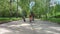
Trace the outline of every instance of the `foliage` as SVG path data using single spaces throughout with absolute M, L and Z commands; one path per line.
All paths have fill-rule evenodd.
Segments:
M 29 5 L 30 5 L 30 2 L 34 1 L 35 2 L 35 5 L 32 7 L 32 10 L 34 12 L 36 18 L 41 18 L 41 17 L 43 18 L 44 17 L 47 19 L 47 18 L 50 18 L 50 17 L 55 17 L 55 16 L 60 17 L 58 15 L 60 15 L 60 5 L 59 4 L 56 4 L 56 6 L 52 6 L 52 7 L 50 7 L 50 0 L 18 0 L 18 2 L 14 0 L 11 3 L 10 0 L 0 0 L 0 17 L 16 17 L 18 15 L 18 17 L 21 17 L 21 14 L 24 14 L 22 12 L 24 12 L 25 15 L 26 15 L 26 18 L 30 14 L 30 11 L 31 11 L 30 8 L 29 8 L 30 6 Z M 20 9 L 18 9 L 18 8 L 20 8 Z M 19 10 L 17 11 L 17 9 Z M 17 7 L 19 7 L 17 8 Z M 18 6 L 17 6 L 18 5 Z

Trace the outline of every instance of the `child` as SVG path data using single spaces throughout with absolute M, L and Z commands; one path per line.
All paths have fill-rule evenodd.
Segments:
M 29 16 L 30 22 L 32 21 L 32 15 Z

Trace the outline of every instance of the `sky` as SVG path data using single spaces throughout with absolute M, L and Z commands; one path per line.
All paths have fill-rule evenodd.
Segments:
M 31 2 L 30 3 L 30 9 L 32 9 L 32 8 L 35 4 L 35 2 L 33 1 Z
M 60 0 L 56 0 L 56 1 L 60 1 Z
M 57 3 L 58 5 L 58 1 L 60 5 L 60 0 L 51 0 L 50 3 L 51 5 L 49 6 L 55 6 Z M 55 3 L 56 1 L 56 4 Z
M 60 0 L 51 0 L 54 2 L 60 2 Z

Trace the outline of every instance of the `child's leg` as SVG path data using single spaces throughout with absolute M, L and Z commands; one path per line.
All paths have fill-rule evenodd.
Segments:
M 31 23 L 31 17 L 29 17 L 30 21 Z
M 30 18 L 30 22 L 32 22 L 33 18 L 31 16 Z

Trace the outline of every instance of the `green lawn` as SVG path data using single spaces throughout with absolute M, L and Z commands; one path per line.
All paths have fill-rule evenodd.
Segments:
M 52 21 L 50 22 L 59 23 L 60 25 L 60 18 L 47 18 L 49 19 L 43 18 L 43 20 Z
M 48 15 L 49 18 L 45 19 L 47 18 L 43 18 L 43 20 L 51 21 L 56 23 L 60 23 L 60 18 L 55 18 L 55 16 L 58 17 L 60 16 L 60 12 L 57 12 L 56 15 Z
M 60 23 L 60 18 L 49 18 L 48 20 L 52 21 L 53 22 Z
M 0 23 L 8 22 L 12 21 L 16 21 L 22 19 L 20 18 L 16 18 L 14 17 L 10 18 L 4 17 L 6 18 L 0 17 Z

